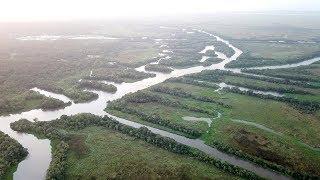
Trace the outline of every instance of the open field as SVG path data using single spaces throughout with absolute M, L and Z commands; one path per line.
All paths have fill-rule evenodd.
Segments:
M 224 92 L 217 92 L 215 88 L 210 88 L 193 85 L 178 83 L 167 82 L 159 85 L 172 88 L 171 90 L 177 89 L 181 92 L 190 92 L 195 95 L 207 97 L 231 106 L 226 107 L 212 103 L 204 103 L 199 100 L 197 101 L 190 97 L 183 97 L 177 93 L 174 95 L 169 91 L 165 93 L 156 92 L 158 96 L 174 99 L 185 105 L 192 103 L 196 105 L 199 109 L 206 110 L 210 109 L 211 111 L 218 112 L 222 114 L 221 118 L 214 119 L 211 115 L 212 122 L 211 127 L 207 127 L 208 132 L 202 132 L 201 138 L 205 140 L 207 144 L 232 152 L 238 152 L 244 157 L 250 159 L 263 159 L 269 162 L 283 166 L 291 170 L 301 172 L 305 172 L 310 174 L 319 175 L 320 150 L 318 149 L 320 140 L 318 135 L 320 126 L 319 117 L 315 114 L 306 114 L 295 109 L 289 105 L 284 103 L 271 100 L 265 100 L 255 97 Z M 164 111 L 173 108 L 164 108 L 163 102 L 149 103 L 136 101 L 135 103 L 129 103 L 124 107 L 133 108 L 137 111 L 147 114 L 156 113 L 165 119 L 173 123 L 181 123 L 193 125 L 196 122 L 184 121 L 183 116 L 208 117 L 204 115 L 200 115 L 189 110 L 188 113 L 174 109 L 171 111 Z M 137 116 L 124 109 L 121 112 L 113 110 L 113 102 L 107 106 L 107 110 L 113 114 L 124 117 L 128 119 L 143 122 L 143 119 L 137 120 Z M 155 93 L 152 87 L 143 91 Z M 151 121 L 145 121 L 149 126 Z M 154 123 L 155 128 L 160 124 Z M 166 125 L 163 129 L 170 128 Z
M 150 179 L 159 178 L 205 178 L 213 179 L 218 178 L 225 178 L 238 179 L 214 168 L 190 158 L 179 155 L 157 148 L 142 141 L 113 131 L 107 130 L 97 127 L 92 127 L 81 130 L 82 131 L 71 132 L 76 138 L 80 139 L 83 146 L 87 147 L 87 153 L 79 156 L 79 149 L 71 149 L 71 150 L 67 157 L 67 162 L 66 179 L 76 179 L 80 177 L 101 179 L 108 178 L 146 178 Z

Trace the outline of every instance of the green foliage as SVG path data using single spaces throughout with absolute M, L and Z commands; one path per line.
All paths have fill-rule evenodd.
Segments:
M 71 105 L 71 102 L 65 103 L 63 101 L 49 97 L 50 98 L 46 98 L 41 102 L 40 107 L 41 109 L 46 110 L 51 110 L 56 109 L 63 108 L 67 106 Z
M 149 64 L 145 66 L 145 70 L 150 71 L 161 72 L 165 73 L 169 73 L 173 71 L 173 69 L 169 67 L 163 65 L 157 64 Z
M 177 142 L 172 139 L 164 137 L 160 135 L 155 134 L 145 127 L 142 127 L 137 129 L 127 125 L 122 124 L 115 120 L 106 116 L 104 117 L 95 116 L 90 114 L 81 114 L 73 116 L 63 116 L 59 119 L 55 121 L 49 122 L 36 122 L 32 123 L 25 120 L 20 120 L 11 124 L 11 126 L 13 129 L 25 132 L 36 132 L 49 138 L 54 139 L 58 138 L 60 141 L 64 134 L 56 128 L 63 128 L 71 130 L 80 130 L 92 126 L 99 126 L 117 131 L 142 140 L 148 143 L 152 144 L 156 146 L 175 153 L 183 155 L 187 155 L 199 160 L 207 163 L 232 174 L 249 179 L 260 179 L 259 177 L 248 171 L 240 168 L 215 159 L 209 156 L 199 152 L 195 150 L 188 146 L 181 144 Z M 57 147 L 58 147 L 53 154 L 55 155 L 53 162 L 52 162 L 48 171 L 47 177 L 54 177 L 58 179 L 62 179 L 65 171 L 65 154 L 68 150 L 68 146 L 62 141 Z M 52 136 L 52 132 L 60 133 L 61 135 L 56 136 Z
M 28 153 L 27 150 L 28 149 L 23 148 L 21 144 L 11 138 L 6 134 L 5 134 L 0 131 L 0 179 L 4 176 L 9 169 L 16 165 L 26 157 Z
M 82 81 L 78 82 L 78 87 L 81 88 L 86 88 L 90 89 L 99 90 L 107 92 L 113 93 L 117 91 L 117 87 L 111 84 L 109 84 L 101 83 L 96 81 L 80 80 Z
M 53 157 L 50 163 L 50 165 L 46 175 L 46 179 L 49 180 L 60 180 L 64 179 L 65 175 L 66 163 L 67 154 L 69 147 L 69 146 L 66 142 L 62 141 L 57 144 L 52 153 L 52 157 Z
M 320 108 L 320 102 L 316 101 L 300 100 L 294 98 L 288 97 L 278 97 L 270 95 L 266 95 L 254 93 L 253 91 L 242 91 L 238 88 L 223 88 L 224 91 L 235 93 L 242 94 L 250 96 L 258 97 L 264 99 L 270 99 L 288 103 L 292 105 L 293 107 L 297 108 L 302 111 L 308 113 L 313 113 L 319 110 Z

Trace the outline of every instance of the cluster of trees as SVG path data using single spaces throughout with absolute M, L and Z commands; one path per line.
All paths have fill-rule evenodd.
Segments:
M 0 114 L 4 114 L 11 113 L 23 110 L 25 105 L 24 106 L 23 102 L 19 101 L 19 99 L 13 99 L 9 100 L 5 98 L 1 98 L 0 101 Z
M 49 110 L 63 108 L 67 106 L 71 105 L 71 102 L 65 103 L 63 101 L 42 95 L 40 93 L 33 91 L 28 91 L 28 92 L 17 98 L 8 100 L 7 98 L 0 99 L 0 114 L 14 113 L 22 111 L 36 108 L 40 108 L 44 110 Z M 31 108 L 28 104 L 29 101 L 34 101 L 33 105 Z
M 77 88 L 72 88 L 67 90 L 62 94 L 64 94 L 68 97 L 72 99 L 75 103 L 80 103 L 85 102 L 92 101 L 98 98 L 99 97 L 98 94 L 91 92 L 87 91 L 83 91 Z
M 159 62 L 160 65 L 170 66 L 177 67 L 183 67 L 194 66 L 200 64 L 199 59 L 201 59 L 201 57 L 200 55 L 196 55 L 198 56 L 193 58 L 188 57 L 188 58 L 177 56 L 173 56 L 169 59 L 164 59 Z
M 107 68 L 104 68 L 99 71 L 95 71 L 93 75 L 84 77 L 84 79 L 91 80 L 103 80 L 110 81 L 114 82 L 119 83 L 130 81 L 134 81 L 141 80 L 147 78 L 156 76 L 154 75 L 156 74 L 141 72 L 134 70 L 136 69 L 128 68 L 122 68 L 117 71 L 111 70 Z
M 204 70 L 199 73 L 193 74 L 192 74 L 184 76 L 184 77 L 194 79 L 205 81 L 219 83 L 217 82 L 222 82 L 223 80 L 223 74 L 220 74 L 217 72 L 222 70 Z
M 202 65 L 205 66 L 209 66 L 213 64 L 217 64 L 223 61 L 224 60 L 216 57 L 211 57 L 209 58 L 204 62 L 202 62 Z
M 274 65 L 278 65 L 281 63 L 279 63 L 280 61 L 275 60 L 275 59 L 259 57 L 253 57 L 248 53 L 243 53 L 236 61 L 232 61 L 229 63 L 225 65 L 225 67 L 230 68 L 243 68 L 252 67 L 269 66 Z
M 12 166 L 16 165 L 26 157 L 28 153 L 27 150 L 28 149 L 23 148 L 21 144 L 20 144 L 15 140 L 11 138 L 6 134 L 0 131 L 0 179 L 2 179 L 2 178 Z
M 228 57 L 230 57 L 234 55 L 235 53 L 234 49 L 230 48 L 229 46 L 224 43 L 220 41 L 215 41 L 213 42 L 215 49 L 215 51 L 221 52 L 227 56 Z
M 117 91 L 117 87 L 111 84 L 99 83 L 101 82 L 94 81 L 84 80 L 80 80 L 82 81 L 78 82 L 78 87 L 81 88 L 86 88 L 90 89 L 99 90 L 107 92 L 114 93 Z
M 107 116 L 103 117 L 96 116 L 91 114 L 81 114 L 73 116 L 67 116 L 63 115 L 59 120 L 48 122 L 35 122 L 33 123 L 29 122 L 27 126 L 24 120 L 20 120 L 13 125 L 24 132 L 37 132 L 51 139 L 57 139 L 51 135 L 50 131 L 47 131 L 47 128 L 62 128 L 76 130 L 91 126 L 99 126 L 118 131 L 120 132 L 139 139 L 159 147 L 178 154 L 187 155 L 199 160 L 203 162 L 214 166 L 225 171 L 244 178 L 251 179 L 262 179 L 250 171 L 248 171 L 243 169 L 239 167 L 232 165 L 226 163 L 209 156 L 190 147 L 177 142 L 173 139 L 161 136 L 152 132 L 146 127 L 136 128 L 123 124 Z M 62 179 L 65 171 L 65 163 L 66 153 L 68 149 L 68 145 L 63 141 L 54 148 L 56 148 L 53 152 L 53 161 L 50 165 L 47 176 L 47 179 Z M 56 130 L 55 132 L 63 134 L 63 131 Z M 40 133 L 39 129 L 43 129 Z M 38 127 L 40 124 L 41 128 Z
M 98 98 L 98 94 L 91 92 L 87 91 L 83 91 L 75 86 L 76 87 L 74 87 L 67 89 L 63 89 L 59 87 L 50 85 L 38 85 L 35 87 L 37 87 L 44 90 L 60 94 L 63 94 L 71 99 L 76 103 L 86 102 L 94 100 Z
M 56 139 L 63 140 L 67 140 L 68 138 L 67 134 L 58 130 L 52 126 L 51 122 L 44 122 L 38 121 L 33 123 L 26 119 L 21 119 L 18 121 L 16 121 L 10 124 L 11 129 L 12 129 L 18 132 L 23 132 L 35 134 L 43 135 L 50 139 Z
M 43 99 L 40 105 L 40 108 L 44 110 L 51 110 L 56 109 L 63 108 L 67 106 L 71 105 L 71 104 L 70 100 L 68 103 L 64 103 L 63 101 L 53 98 L 49 97 L 47 97 Z
M 60 141 L 57 145 L 56 144 L 54 149 L 53 147 L 52 155 L 52 159 L 46 175 L 46 180 L 57 180 L 64 179 L 65 176 L 66 164 L 67 153 L 69 149 L 69 144 L 64 141 Z
M 161 72 L 165 73 L 169 73 L 173 71 L 173 69 L 167 66 L 159 64 L 149 64 L 145 66 L 145 70 L 150 71 Z
M 320 109 L 320 102 L 315 101 L 303 100 L 299 100 L 295 98 L 287 97 L 278 97 L 270 95 L 266 95 L 254 93 L 253 91 L 242 91 L 238 88 L 223 88 L 224 91 L 241 94 L 251 96 L 258 97 L 264 99 L 270 99 L 279 101 L 287 103 L 300 110 L 306 113 L 313 113 Z

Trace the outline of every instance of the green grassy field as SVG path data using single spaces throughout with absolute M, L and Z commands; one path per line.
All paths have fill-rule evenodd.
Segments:
M 168 178 L 182 178 L 201 179 L 205 178 L 212 179 L 239 179 L 235 177 L 222 172 L 215 168 L 188 157 L 171 153 L 165 150 L 160 149 L 142 141 L 120 133 L 110 130 L 103 129 L 98 127 L 90 127 L 79 131 L 69 132 L 74 135 L 75 139 L 81 139 L 79 146 L 86 146 L 86 152 L 80 152 L 79 148 L 71 149 L 67 156 L 67 160 L 66 179 L 88 179 L 93 178 L 97 179 L 124 178 L 136 179 L 137 178 L 149 179 Z
M 160 85 L 164 86 L 180 88 L 188 92 L 203 96 L 210 97 L 225 103 L 231 105 L 231 108 L 227 108 L 211 103 L 196 102 L 187 98 L 183 98 L 161 93 L 157 94 L 169 97 L 172 99 L 177 99 L 181 102 L 187 104 L 192 102 L 202 109 L 210 109 L 214 111 L 222 113 L 222 117 L 218 119 L 214 119 L 210 128 L 207 127 L 208 132 L 203 134 L 201 138 L 208 144 L 214 146 L 218 143 L 240 151 L 250 156 L 263 159 L 273 163 L 279 164 L 292 170 L 302 172 L 319 175 L 320 150 L 314 147 L 319 147 L 320 137 L 320 124 L 319 117 L 315 114 L 305 114 L 284 103 L 271 100 L 263 100 L 259 98 L 231 93 L 220 92 L 216 92 L 215 89 L 180 83 L 165 82 Z M 147 113 L 155 112 L 175 123 L 181 122 L 183 116 L 198 116 L 197 113 L 180 111 L 179 114 L 176 109 L 169 108 L 157 103 L 150 104 L 148 103 L 133 103 L 127 105 L 141 111 Z M 132 120 L 137 120 L 137 118 L 122 112 L 112 110 L 110 112 Z M 184 121 L 183 123 L 192 125 L 194 122 Z M 240 141 L 237 137 L 243 137 Z M 159 127 L 157 124 L 153 126 Z

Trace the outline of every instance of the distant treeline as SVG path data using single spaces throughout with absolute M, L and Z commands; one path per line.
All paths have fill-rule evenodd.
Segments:
M 289 85 L 293 85 L 306 88 L 313 88 L 317 89 L 320 87 L 319 86 L 309 83 L 297 81 L 295 81 L 288 79 L 282 79 L 269 77 L 257 76 L 239 73 L 235 73 L 231 71 L 219 70 L 207 70 L 200 72 L 200 73 L 188 75 L 186 77 L 208 81 L 215 82 L 223 82 L 224 80 L 224 76 L 232 76 L 241 77 L 245 78 L 252 79 L 269 82 L 272 83 Z
M 243 68 L 254 67 L 269 66 L 295 63 L 301 62 L 306 60 L 314 58 L 320 56 L 320 50 L 319 52 L 315 52 L 308 55 L 305 55 L 301 57 L 298 57 L 289 59 L 283 59 L 281 60 L 268 58 L 258 57 L 252 57 L 250 53 L 249 52 L 245 53 L 244 53 L 235 61 L 233 61 L 227 64 L 226 65 L 227 68 Z

